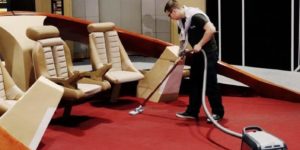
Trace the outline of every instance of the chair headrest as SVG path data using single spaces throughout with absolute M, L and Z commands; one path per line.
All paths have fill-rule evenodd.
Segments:
M 115 26 L 115 24 L 111 22 L 104 22 L 102 23 L 93 23 L 89 24 L 87 28 L 90 33 L 93 32 L 104 32 L 113 30 Z
M 46 26 L 39 26 L 31 27 L 27 28 L 26 33 L 27 37 L 30 38 L 30 39 L 35 41 L 48 38 L 59 37 L 59 30 L 54 26 L 48 25 Z

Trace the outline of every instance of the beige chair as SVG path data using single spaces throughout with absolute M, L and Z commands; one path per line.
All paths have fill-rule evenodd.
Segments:
M 38 146 L 60 101 L 63 94 L 63 88 L 57 85 L 44 77 L 40 77 L 15 103 L 15 104 L 8 109 L 6 111 L 0 118 L 0 150 L 26 150 L 28 149 L 35 150 Z M 7 75 L 5 69 L 1 67 L 3 75 L 3 82 L 12 82 Z M 4 84 L 4 89 L 8 85 L 8 89 L 12 84 Z
M 24 92 L 16 85 L 14 81 L 11 77 L 6 69 L 1 62 L 1 59 L 0 61 L 0 115 L 1 115 L 11 108 L 12 108 L 15 103 L 24 95 Z
M 32 57 L 35 74 L 36 78 L 43 76 L 58 84 L 64 86 L 63 102 L 65 107 L 64 113 L 64 117 L 68 117 L 71 112 L 72 105 L 82 102 L 84 98 L 92 96 L 101 91 L 109 89 L 110 85 L 108 81 L 101 80 L 103 76 L 110 67 L 111 66 L 105 66 L 96 71 L 92 73 L 88 72 L 84 73 L 79 73 L 78 71 L 74 71 L 71 56 L 70 51 L 68 47 L 64 41 L 59 37 L 59 32 L 57 28 L 53 26 L 38 26 L 34 27 L 27 28 L 27 35 L 31 40 L 37 41 L 35 46 L 32 51 Z M 100 80 L 95 80 L 88 78 L 83 78 L 83 75 L 87 76 L 89 75 Z
M 119 94 L 120 89 L 122 83 L 137 81 L 143 78 L 143 74 L 138 71 L 134 66 L 128 56 L 120 40 L 117 31 L 113 28 L 115 28 L 115 24 L 110 22 L 104 23 L 93 23 L 89 25 L 88 24 L 89 38 L 90 53 L 91 63 L 94 70 L 99 68 L 108 63 L 112 64 L 112 68 L 104 75 L 113 85 L 113 89 L 111 99 L 111 101 L 115 101 Z

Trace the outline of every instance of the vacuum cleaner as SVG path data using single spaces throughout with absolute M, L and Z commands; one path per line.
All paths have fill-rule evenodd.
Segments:
M 242 134 L 236 132 L 228 129 L 221 125 L 215 120 L 213 118 L 208 109 L 206 105 L 205 98 L 206 85 L 207 73 L 207 58 L 206 54 L 204 50 L 201 50 L 204 60 L 203 82 L 202 95 L 202 102 L 205 113 L 207 116 L 216 127 L 223 132 L 234 137 L 242 139 L 241 148 L 241 150 L 287 150 L 287 148 L 286 144 L 282 140 L 271 134 L 265 131 L 261 128 L 257 126 L 249 126 L 244 128 Z M 166 76 L 149 95 L 140 106 L 129 112 L 130 115 L 136 115 L 143 112 L 146 104 L 155 92 L 164 81 L 172 72 L 176 67 L 185 57 L 185 53 L 179 57 L 179 58 L 174 65 L 169 71 Z
M 204 60 L 203 82 L 202 95 L 202 102 L 205 113 L 207 116 L 215 126 L 223 132 L 232 136 L 242 139 L 241 148 L 241 150 L 287 150 L 287 146 L 286 145 L 282 140 L 271 134 L 265 131 L 261 128 L 257 126 L 253 126 L 245 127 L 243 130 L 242 134 L 233 131 L 228 129 L 221 125 L 215 120 L 213 118 L 208 109 L 206 105 L 205 98 L 206 87 L 207 71 L 207 58 L 206 54 L 204 50 L 201 50 Z

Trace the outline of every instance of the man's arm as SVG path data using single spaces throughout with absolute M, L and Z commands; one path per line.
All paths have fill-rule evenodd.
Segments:
M 205 44 L 209 41 L 210 41 L 214 34 L 215 34 L 216 30 L 215 26 L 209 21 L 204 25 L 203 29 L 205 30 L 205 31 L 203 36 L 201 40 L 195 45 L 194 44 L 193 51 L 195 52 L 199 52 Z

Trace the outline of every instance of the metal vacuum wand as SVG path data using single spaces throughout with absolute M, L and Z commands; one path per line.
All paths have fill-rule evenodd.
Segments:
M 162 84 L 174 70 L 178 65 L 179 63 L 180 65 L 181 60 L 183 60 L 185 56 L 185 53 L 180 54 L 180 57 L 176 60 L 174 65 L 173 66 L 169 71 L 165 77 L 163 79 L 155 88 L 146 98 L 141 105 L 140 105 L 134 109 L 130 111 L 129 112 L 130 115 L 136 115 L 143 112 L 144 110 L 144 108 L 146 104 L 152 96 Z

